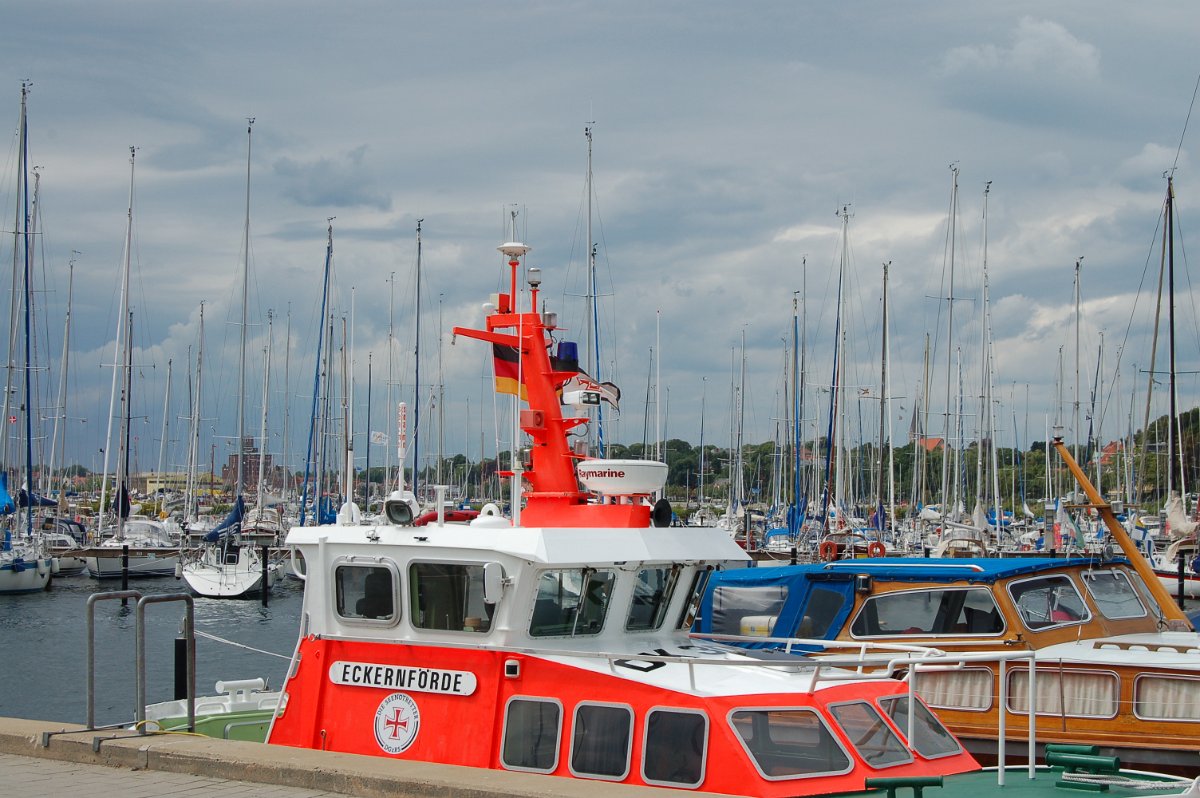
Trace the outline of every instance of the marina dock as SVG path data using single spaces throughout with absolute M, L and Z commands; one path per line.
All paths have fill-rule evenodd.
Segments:
M 90 798 L 135 798 L 166 795 L 244 798 L 248 795 L 311 798 L 348 795 L 364 798 L 423 798 L 430 796 L 465 798 L 633 798 L 663 795 L 661 789 L 513 772 L 461 767 L 225 740 L 182 734 L 138 734 L 119 730 L 95 731 L 53 722 L 0 718 L 0 768 L 7 776 L 0 784 L 0 796 L 43 798 L 86 792 Z M 692 792 L 696 797 L 713 794 Z

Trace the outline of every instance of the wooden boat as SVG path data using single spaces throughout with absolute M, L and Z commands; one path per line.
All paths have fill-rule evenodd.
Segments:
M 306 562 L 302 633 L 282 690 L 271 696 L 250 688 L 228 690 L 213 703 L 224 716 L 212 729 L 248 728 L 271 714 L 268 743 L 401 759 L 733 795 L 786 796 L 853 793 L 880 786 L 951 784 L 975 793 L 1014 775 L 1006 769 L 980 777 L 978 763 L 893 673 L 862 673 L 860 650 L 881 658 L 938 653 L 923 646 L 852 643 L 853 656 L 774 661 L 694 639 L 689 632 L 706 583 L 718 568 L 745 563 L 748 556 L 723 529 L 670 526 L 670 506 L 651 497 L 665 482 L 666 464 L 646 461 L 585 459 L 571 448 L 567 432 L 586 420 L 564 416 L 557 389 L 572 376 L 570 364 L 550 361 L 549 336 L 556 328 L 554 316 L 538 311 L 538 275 L 530 273 L 529 311 L 517 311 L 517 274 L 526 246 L 511 242 L 500 249 L 510 257 L 511 291 L 497 298 L 484 330 L 456 328 L 453 333 L 519 352 L 519 384 L 530 405 L 518 415 L 521 429 L 532 440 L 527 467 L 514 474 L 513 519 L 488 508 L 469 522 L 414 525 L 419 510 L 412 492 L 395 491 L 385 504 L 386 523 L 294 527 L 286 540 Z M 175 702 L 147 712 L 158 726 L 178 727 L 196 713 Z M 1049 771 L 1031 766 L 1021 772 L 1044 790 Z M 568 407 L 586 407 L 595 397 L 563 395 Z M 986 656 L 1028 661 L 1027 651 Z M 1178 791 L 1183 784 L 1160 779 L 1159 786 Z M 976 654 L 960 654 L 959 664 L 977 661 Z M 925 668 L 902 659 L 907 670 Z
M 711 579 L 696 626 L 704 634 L 753 636 L 755 647 L 797 646 L 790 638 L 883 642 L 915 642 L 947 651 L 1028 650 L 1037 653 L 1037 737 L 1046 743 L 1090 743 L 1134 766 L 1167 767 L 1195 774 L 1200 767 L 1200 637 L 1162 588 L 1144 558 L 1133 549 L 1130 556 L 1073 558 L 881 558 L 722 572 Z M 978 753 L 996 745 L 1000 705 L 1011 730 L 1006 739 L 1014 749 L 1027 739 L 1021 719 L 1030 715 L 1025 664 L 1005 672 L 994 663 L 921 676 L 917 690 L 942 719 Z M 1121 529 L 1089 483 L 1084 485 L 1095 507 Z M 1069 467 L 1078 468 L 1064 450 Z

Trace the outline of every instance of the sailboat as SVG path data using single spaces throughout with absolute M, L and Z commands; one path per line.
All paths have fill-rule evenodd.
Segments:
M 26 104 L 28 87 L 22 84 L 21 96 L 18 182 L 20 197 L 16 230 L 21 231 L 14 235 L 14 273 L 20 268 L 23 297 L 13 299 L 13 329 L 18 312 L 23 319 L 24 365 L 24 400 L 23 405 L 25 448 L 25 479 L 28 486 L 24 512 L 15 512 L 19 509 L 7 490 L 8 472 L 0 470 L 0 514 L 13 516 L 4 522 L 3 539 L 0 543 L 0 593 L 16 593 L 35 592 L 48 587 L 53 563 L 33 536 L 32 478 L 32 434 L 30 320 L 30 303 L 32 296 L 30 283 L 32 263 L 28 181 L 27 130 Z M 18 248 L 24 255 L 21 265 L 17 263 Z
M 181 565 L 180 574 L 192 591 L 202 596 L 216 598 L 235 598 L 271 588 L 281 568 L 269 560 L 266 544 L 257 545 L 243 539 L 245 507 L 244 492 L 244 461 L 247 447 L 244 426 L 244 410 L 249 269 L 249 221 L 251 142 L 253 118 L 248 121 L 247 134 L 246 208 L 243 246 L 241 327 L 238 394 L 238 434 L 236 452 L 236 477 L 234 506 L 224 521 L 204 536 L 199 549 L 187 551 Z M 260 467 L 259 488 L 260 504 L 262 493 L 262 473 Z M 258 455 L 261 464 L 263 455 L 261 451 Z

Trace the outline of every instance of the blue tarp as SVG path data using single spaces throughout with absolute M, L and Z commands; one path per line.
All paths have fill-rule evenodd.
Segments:
M 15 511 L 15 504 L 8 490 L 7 477 L 6 473 L 0 472 L 0 514 L 9 514 Z
M 734 569 L 715 572 L 708 582 L 693 631 L 716 634 L 744 634 L 743 621 L 759 628 L 767 619 L 772 623 L 769 636 L 777 638 L 801 638 L 834 639 L 845 623 L 854 603 L 855 576 L 868 573 L 874 580 L 910 582 L 991 583 L 1001 578 L 1097 563 L 1095 558 L 868 558 L 819 563 Z M 776 644 L 746 644 L 752 648 L 770 648 Z M 1124 558 L 1116 558 L 1106 562 L 1129 563 Z
M 52 507 L 57 505 L 57 502 L 53 500 L 40 495 L 36 493 L 32 493 L 34 506 L 41 507 Z M 22 488 L 18 493 L 17 498 L 18 506 L 23 507 L 29 506 L 29 500 L 26 489 Z
M 223 521 L 216 527 L 208 532 L 204 537 L 205 542 L 215 542 L 222 537 L 235 534 L 240 530 L 240 526 L 244 512 L 244 497 L 238 496 L 233 507 Z

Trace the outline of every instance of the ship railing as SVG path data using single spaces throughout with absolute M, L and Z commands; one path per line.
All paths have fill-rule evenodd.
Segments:
M 1037 721 L 1036 652 L 1032 650 L 1002 651 L 949 652 L 929 646 L 882 643 L 836 641 L 817 639 L 744 637 L 733 635 L 692 634 L 693 638 L 718 642 L 752 641 L 783 644 L 783 648 L 773 650 L 797 654 L 793 659 L 756 660 L 749 657 L 738 666 L 786 668 L 792 671 L 811 670 L 810 693 L 820 683 L 885 678 L 901 679 L 907 683 L 909 706 L 906 734 L 911 747 L 915 732 L 918 673 L 957 671 L 975 663 L 996 664 L 999 676 L 997 754 L 997 778 L 1000 785 L 1004 784 L 1006 775 L 1008 666 L 1014 662 L 1027 662 L 1028 698 L 1027 766 L 1029 778 L 1033 780 L 1036 770 Z M 690 686 L 696 688 L 695 667 L 707 665 L 729 665 L 729 660 L 718 658 L 639 654 L 633 657 L 608 654 L 592 654 L 607 659 L 614 674 L 618 665 L 636 662 L 672 662 L 688 666 Z M 831 650 L 847 652 L 841 655 L 825 653 Z

